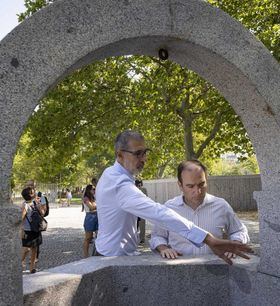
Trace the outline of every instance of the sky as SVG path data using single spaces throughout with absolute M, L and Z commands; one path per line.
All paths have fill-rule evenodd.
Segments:
M 18 25 L 18 22 L 16 14 L 23 13 L 26 9 L 24 5 L 24 0 L 0 0 L 0 40 L 6 36 L 12 29 Z

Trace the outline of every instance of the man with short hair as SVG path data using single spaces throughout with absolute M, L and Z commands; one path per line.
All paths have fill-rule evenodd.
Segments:
M 96 242 L 96 255 L 110 256 L 129 255 L 134 255 L 138 254 L 136 250 L 138 245 L 138 237 L 136 225 L 137 217 L 141 217 L 177 233 L 198 247 L 202 247 L 205 243 L 211 248 L 214 253 L 226 261 L 227 263 L 232 264 L 232 261 L 223 254 L 228 251 L 232 252 L 240 256 L 248 259 L 249 257 L 243 253 L 252 251 L 248 246 L 237 242 L 219 239 L 214 236 L 178 214 L 172 210 L 152 200 L 136 187 L 134 183 L 135 179 L 133 175 L 137 175 L 144 167 L 149 150 L 146 146 L 144 138 L 140 133 L 128 130 L 118 134 L 115 143 L 115 151 L 116 159 L 115 164 L 104 171 L 97 185 L 96 192 L 96 200 L 98 208 L 99 232 Z
M 218 238 L 226 238 L 244 243 L 249 243 L 249 238 L 247 229 L 240 221 L 229 204 L 224 199 L 216 197 L 207 193 L 207 169 L 199 160 L 190 160 L 180 163 L 177 170 L 178 184 L 182 194 L 166 202 L 165 206 L 175 211 L 182 216 L 193 222 L 196 225 L 206 230 Z M 196 248 L 193 244 L 176 233 L 165 229 L 159 226 L 154 226 L 152 232 L 150 243 L 151 249 L 156 250 L 160 253 L 162 257 L 171 258 L 176 258 L 180 255 L 194 255 L 213 254 L 212 250 L 206 245 L 200 248 Z M 229 258 L 236 257 L 231 253 L 224 254 Z

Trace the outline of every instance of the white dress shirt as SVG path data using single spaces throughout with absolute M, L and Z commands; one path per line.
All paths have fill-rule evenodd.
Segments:
M 177 232 L 184 240 L 187 239 L 199 248 L 204 245 L 203 241 L 208 233 L 199 228 L 189 221 L 178 214 L 173 210 L 152 200 L 136 187 L 134 183 L 134 177 L 121 165 L 117 161 L 115 164 L 104 171 L 96 187 L 96 201 L 98 209 L 99 230 L 96 242 L 96 248 L 99 253 L 105 256 L 137 255 L 136 249 L 139 241 L 136 223 L 138 217 L 148 220 L 167 229 Z
M 249 243 L 249 238 L 247 228 L 240 221 L 229 204 L 224 199 L 216 197 L 207 193 L 203 202 L 195 211 L 189 206 L 184 203 L 182 194 L 166 202 L 164 206 L 172 209 L 185 218 L 192 221 L 193 223 L 211 233 L 218 238 L 223 238 L 223 232 L 227 235 L 229 240 L 237 240 L 243 243 Z M 185 255 L 193 255 L 212 254 L 211 250 L 206 244 L 201 248 L 196 248 L 189 242 L 173 231 L 169 231 L 159 226 L 154 226 L 152 232 L 150 243 L 151 249 L 154 250 L 160 244 L 168 245 L 173 249 L 182 253 Z

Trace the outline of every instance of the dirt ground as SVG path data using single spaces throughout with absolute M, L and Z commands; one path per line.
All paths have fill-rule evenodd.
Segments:
M 236 213 L 240 219 L 244 219 L 258 222 L 259 221 L 258 218 L 258 211 L 237 211 Z

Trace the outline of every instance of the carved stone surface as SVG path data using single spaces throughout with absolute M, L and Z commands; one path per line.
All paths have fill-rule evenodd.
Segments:
M 154 0 L 130 1 L 124 0 L 116 2 L 111 0 L 98 1 L 60 0 L 40 11 L 23 22 L 0 42 L 0 139 L 1 143 L 0 154 L 0 198 L 9 199 L 9 180 L 13 158 L 19 138 L 28 119 L 41 98 L 46 94 L 48 90 L 72 71 L 95 60 L 115 55 L 130 54 L 145 54 L 157 56 L 159 49 L 163 47 L 168 50 L 170 59 L 187 66 L 212 83 L 225 97 L 241 117 L 255 148 L 261 170 L 263 189 L 279 183 L 280 161 L 279 153 L 280 149 L 279 125 L 280 119 L 280 70 L 279 65 L 266 48 L 248 31 L 243 26 L 219 9 L 213 7 L 203 1 L 195 0 L 164 1 Z
M 259 269 L 260 271 L 271 275 L 280 276 L 280 257 L 279 253 L 280 249 L 280 193 L 279 189 L 275 190 L 255 192 L 254 196 L 258 203 L 259 219 L 260 224 L 259 227 L 260 231 L 259 235 L 260 245 L 260 255 L 261 257 Z
M 0 207 L 0 227 L 1 231 L 0 244 L 0 265 L 1 269 L 0 286 L 0 305 L 22 305 L 22 278 L 20 254 L 21 254 L 20 228 L 21 220 L 21 211 L 18 207 L 12 206 Z
M 263 301 L 268 300 L 268 305 L 274 305 L 275 295 L 280 288 L 279 278 L 267 276 L 257 271 L 258 258 L 253 256 L 250 261 L 236 259 L 233 266 L 229 266 L 212 255 L 196 257 L 184 256 L 172 261 L 153 255 L 145 255 L 141 256 L 125 256 L 108 258 L 102 257 L 93 257 L 40 272 L 35 275 L 24 275 L 24 305 L 33 305 L 35 299 L 37 305 L 100 305 L 104 306 L 117 305 L 253 305 L 266 305 Z
M 143 54 L 157 56 L 160 48 L 167 49 L 171 60 L 187 66 L 212 83 L 231 104 L 241 119 L 250 137 L 256 152 L 261 172 L 262 187 L 265 192 L 271 190 L 280 183 L 280 132 L 279 128 L 280 118 L 280 66 L 264 46 L 239 23 L 220 10 L 211 6 L 204 1 L 196 0 L 179 0 L 175 1 L 159 0 L 120 1 L 106 0 L 58 0 L 23 22 L 0 42 L 0 205 L 8 204 L 10 196 L 9 184 L 13 159 L 20 136 L 34 108 L 50 89 L 71 72 L 95 60 L 115 55 L 134 54 Z M 270 273 L 269 255 L 265 257 L 262 271 Z M 2 251 L 11 257 L 18 257 L 18 252 L 7 248 Z M 280 253 L 279 245 L 274 244 L 267 252 Z M 12 271 L 1 264 L 2 273 L 12 276 Z M 271 231 L 271 227 L 263 226 L 261 231 Z M 275 214 L 279 213 L 275 206 L 271 206 Z

